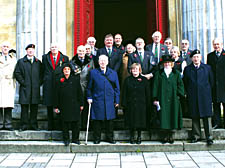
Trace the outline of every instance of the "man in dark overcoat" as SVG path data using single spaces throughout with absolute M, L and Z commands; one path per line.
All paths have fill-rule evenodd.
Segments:
M 190 58 L 191 58 L 193 63 L 188 66 L 184 69 L 184 76 L 183 78 L 187 95 L 188 102 L 190 115 L 192 119 L 192 135 L 191 142 L 194 143 L 201 139 L 201 133 L 200 120 L 202 117 L 203 121 L 204 127 L 207 144 L 209 145 L 213 144 L 213 141 L 211 136 L 210 119 L 211 115 L 212 117 L 212 95 L 211 95 L 213 84 L 213 76 L 210 65 L 205 64 L 201 63 L 202 55 L 201 57 L 200 51 L 196 49 L 191 53 Z
M 217 38 L 212 41 L 213 45 L 214 51 L 208 54 L 207 57 L 207 64 L 210 65 L 213 72 L 214 78 L 213 98 L 213 113 L 214 111 L 213 118 L 213 128 L 222 128 L 223 126 L 221 120 L 221 102 L 223 106 L 223 109 L 225 109 L 225 64 L 225 51 L 223 48 L 223 43 L 221 39 Z M 225 115 L 223 115 L 224 121 L 224 129 L 225 127 Z
M 42 56 L 43 70 L 43 104 L 47 106 L 48 126 L 48 130 L 52 130 L 54 126 L 53 109 L 54 92 L 55 86 L 55 81 L 61 77 L 62 75 L 62 65 L 65 63 L 69 62 L 69 58 L 61 53 L 59 50 L 58 45 L 54 43 L 52 43 L 50 47 L 50 51 L 46 54 Z
M 162 39 L 162 35 L 161 32 L 157 31 L 155 32 L 154 32 L 152 36 L 153 42 L 152 44 L 148 44 L 146 47 L 146 50 L 152 52 L 154 55 L 155 60 L 155 64 L 158 64 L 160 61 L 160 57 L 161 59 L 162 55 L 168 54 L 168 50 L 167 46 L 160 43 L 161 39 Z
M 120 91 L 119 83 L 117 73 L 113 70 L 112 69 L 107 67 L 108 63 L 108 58 L 106 55 L 103 55 L 99 56 L 99 63 L 100 67 L 91 71 L 90 72 L 89 77 L 89 81 L 87 87 L 87 99 L 89 104 L 91 104 L 91 118 L 93 121 L 94 140 L 94 144 L 99 144 L 101 139 L 101 124 L 105 122 L 106 128 L 106 141 L 110 143 L 115 143 L 114 139 L 113 138 L 113 121 L 116 117 L 115 107 L 118 107 L 119 103 Z
M 40 87 L 42 83 L 42 64 L 40 60 L 34 56 L 35 50 L 35 45 L 33 44 L 29 44 L 26 48 L 26 50 L 27 54 L 22 58 L 18 60 L 14 73 L 16 79 L 19 83 L 20 84 L 19 95 L 19 102 L 21 105 L 21 126 L 20 130 L 22 131 L 31 128 L 33 130 L 38 130 L 37 118 L 38 106 L 39 102 L 40 104 Z M 30 118 L 29 120 L 28 113 L 30 107 Z M 30 127 L 29 126 L 30 123 Z
M 107 34 L 104 41 L 105 47 L 101 48 L 98 51 L 97 49 L 97 54 L 94 61 L 95 63 L 95 67 L 98 68 L 99 66 L 98 61 L 98 57 L 101 55 L 106 55 L 108 58 L 109 62 L 108 67 L 117 72 L 118 74 L 119 72 L 122 61 L 122 54 L 120 50 L 121 49 L 118 49 L 114 47 L 113 46 L 114 38 L 113 40 L 113 35 L 111 34 Z

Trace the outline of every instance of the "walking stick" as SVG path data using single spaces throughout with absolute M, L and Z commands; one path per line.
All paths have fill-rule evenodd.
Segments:
M 85 145 L 87 145 L 88 137 L 89 126 L 90 118 L 91 102 L 89 105 L 88 115 L 87 126 L 86 134 Z

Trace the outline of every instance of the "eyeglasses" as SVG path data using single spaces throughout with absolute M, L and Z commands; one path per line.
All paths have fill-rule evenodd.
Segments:
M 188 43 L 182 43 L 182 45 L 188 45 Z

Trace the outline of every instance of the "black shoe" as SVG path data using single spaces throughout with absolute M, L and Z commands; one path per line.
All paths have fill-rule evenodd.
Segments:
M 137 142 L 137 144 L 141 144 L 141 137 L 138 137 L 137 140 L 136 144 Z
M 12 128 L 5 128 L 5 130 L 14 131 L 14 129 Z
M 68 146 L 70 144 L 69 140 L 65 140 L 64 143 L 65 146 Z
M 166 137 L 160 142 L 163 144 L 167 143 L 168 142 L 168 138 Z
M 32 129 L 31 130 L 39 131 L 40 129 L 38 127 L 34 126 L 30 128 Z
M 80 141 L 78 140 L 73 141 L 71 142 L 74 143 L 78 145 L 80 145 Z
M 130 139 L 130 143 L 133 144 L 135 144 L 134 137 L 131 137 Z
M 199 141 L 197 138 L 192 138 L 190 142 L 191 143 L 195 143 Z
M 116 142 L 115 140 L 111 139 L 107 139 L 106 142 L 113 144 L 117 143 Z
M 26 126 L 22 126 L 19 130 L 20 131 L 24 131 L 28 129 Z
M 212 139 L 207 139 L 207 145 L 212 145 L 214 143 Z
M 94 140 L 94 142 L 92 143 L 96 144 L 100 144 L 100 140 Z
M 172 144 L 174 143 L 174 140 L 171 136 L 168 140 L 169 143 Z

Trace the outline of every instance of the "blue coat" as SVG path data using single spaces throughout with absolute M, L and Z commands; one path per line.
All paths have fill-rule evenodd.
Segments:
M 115 104 L 119 104 L 120 90 L 118 78 L 117 73 L 113 70 L 109 68 L 108 67 L 105 74 L 111 82 L 115 84 L 115 88 L 113 88 L 109 81 L 106 78 L 100 68 L 96 68 L 98 69 L 91 70 L 89 76 L 89 80 L 87 88 L 87 99 L 91 99 L 93 100 L 91 110 L 91 119 L 96 120 L 111 120 L 116 118 L 115 108 Z
M 212 116 L 212 93 L 213 79 L 213 75 L 210 66 L 205 64 L 201 63 L 199 68 L 197 70 L 193 64 L 193 63 L 184 68 L 184 76 L 183 78 L 186 91 L 188 100 L 189 107 L 189 111 L 191 115 L 191 117 L 208 117 Z

